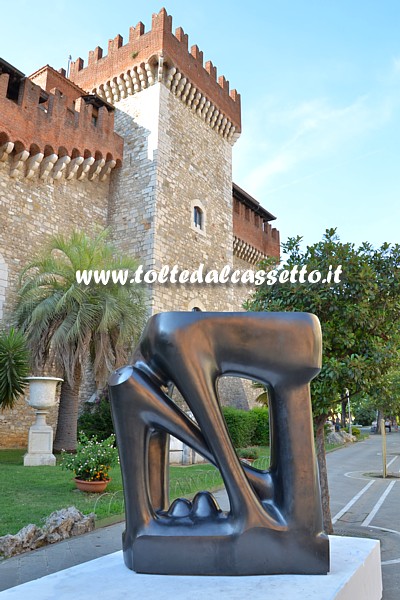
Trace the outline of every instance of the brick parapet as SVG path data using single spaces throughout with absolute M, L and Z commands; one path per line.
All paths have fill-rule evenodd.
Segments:
M 76 99 L 74 109 L 70 105 L 69 98 L 58 89 L 51 90 L 48 94 L 48 98 L 44 97 L 42 88 L 27 78 L 21 83 L 18 102 L 7 98 L 8 74 L 1 74 L 0 79 L 0 160 L 7 160 L 11 155 L 10 172 L 12 178 L 20 174 L 30 177 L 37 174 L 44 179 L 48 178 L 59 179 L 62 175 L 69 179 L 73 177 L 78 179 L 86 177 L 93 180 L 97 177 L 104 179 L 114 167 L 121 162 L 123 147 L 123 139 L 114 132 L 114 114 L 105 107 L 100 107 L 93 123 L 93 107 L 85 102 L 81 97 Z
M 71 64 L 70 77 L 74 83 L 90 92 L 95 90 L 101 96 L 103 92 L 108 101 L 117 101 L 130 93 L 134 93 L 158 81 L 163 81 L 173 91 L 179 89 L 178 96 L 190 103 L 190 108 L 197 97 L 196 111 L 201 110 L 201 114 L 213 126 L 222 114 L 217 128 L 221 131 L 221 122 L 225 119 L 222 132 L 232 134 L 231 138 L 236 139 L 241 130 L 241 118 L 240 95 L 234 90 L 229 91 L 229 82 L 221 75 L 217 80 L 217 69 L 210 60 L 203 67 L 203 54 L 195 44 L 188 50 L 188 37 L 180 26 L 172 34 L 172 19 L 163 8 L 159 13 L 153 15 L 151 31 L 145 33 L 143 22 L 130 29 L 129 41 L 124 45 L 120 34 L 108 43 L 108 53 L 105 57 L 100 46 L 89 53 L 88 65 L 84 68 L 84 61 L 80 58 Z
M 255 264 L 264 257 L 268 256 L 280 258 L 280 240 L 279 231 L 248 207 L 236 200 L 234 201 L 233 216 L 234 251 L 237 256 Z
M 29 77 L 30 80 L 37 85 L 48 92 L 56 88 L 67 98 L 67 105 L 72 108 L 76 99 L 86 94 L 86 91 L 79 87 L 66 77 L 66 74 L 64 68 L 57 71 L 50 66 L 46 65 L 33 73 Z

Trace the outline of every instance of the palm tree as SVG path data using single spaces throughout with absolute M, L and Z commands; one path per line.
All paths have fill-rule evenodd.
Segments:
M 41 372 L 55 366 L 62 371 L 64 381 L 62 385 L 57 428 L 54 446 L 55 451 L 63 449 L 70 451 L 76 449 L 79 396 L 83 367 L 89 356 L 92 362 L 96 383 L 101 386 L 112 369 L 126 362 L 129 349 L 143 327 L 145 315 L 144 292 L 138 284 L 122 285 L 110 282 L 106 285 L 91 282 L 87 285 L 77 282 L 76 272 L 86 270 L 127 270 L 132 273 L 138 266 L 131 258 L 115 258 L 115 251 L 108 241 L 108 230 L 91 237 L 75 230 L 68 239 L 62 235 L 56 235 L 51 239 L 42 256 L 28 264 L 22 273 L 15 312 L 15 321 L 26 334 L 33 359 L 34 369 Z

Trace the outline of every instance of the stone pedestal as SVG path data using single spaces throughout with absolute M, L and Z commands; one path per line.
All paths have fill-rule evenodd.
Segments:
M 330 572 L 325 575 L 223 576 L 184 576 L 140 575 L 126 568 L 123 561 L 122 551 L 90 561 L 4 591 L 0 593 L 0 600 L 31 598 L 43 600 L 92 600 L 119 600 L 126 597 L 153 600 L 219 600 L 242 600 L 247 597 L 256 600 L 265 600 L 269 597 L 278 600 L 382 600 L 382 584 L 379 541 L 366 539 L 330 536 L 331 558 Z M 182 561 L 186 558 L 183 554 Z
M 52 452 L 53 448 L 53 428 L 46 423 L 46 415 L 48 411 L 38 410 L 36 413 L 36 421 L 30 428 L 28 442 L 28 453 L 24 455 L 24 466 L 38 466 L 45 465 L 54 466 L 56 463 L 56 459 Z
M 28 452 L 24 457 L 24 466 L 54 466 L 56 463 L 56 459 L 53 453 L 53 428 L 46 423 L 46 416 L 48 410 L 55 402 L 56 387 L 59 382 L 64 381 L 60 378 L 52 377 L 29 377 L 30 392 L 28 402 L 32 407 L 36 409 L 36 420 L 29 430 L 28 447 Z

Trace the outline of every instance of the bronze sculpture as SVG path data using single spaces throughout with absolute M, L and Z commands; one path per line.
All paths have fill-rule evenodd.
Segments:
M 135 353 L 133 365 L 115 371 L 109 381 L 113 417 L 119 450 L 124 484 L 126 523 L 123 539 L 124 561 L 129 568 L 141 573 L 215 575 L 242 575 L 287 573 L 320 574 L 329 571 L 329 540 L 323 532 L 318 475 L 315 460 L 309 382 L 318 374 L 321 364 L 321 334 L 318 318 L 307 313 L 230 313 L 173 312 L 158 314 L 150 318 Z M 216 389 L 217 379 L 223 375 L 238 376 L 260 381 L 270 388 L 271 465 L 267 471 L 261 471 L 242 464 L 236 456 L 221 412 Z M 192 502 L 177 498 L 169 505 L 168 473 L 169 433 L 193 448 L 220 469 L 230 502 L 230 513 L 223 513 L 210 493 L 198 493 Z M 163 390 L 172 383 L 177 387 L 193 413 L 197 423 L 185 415 Z

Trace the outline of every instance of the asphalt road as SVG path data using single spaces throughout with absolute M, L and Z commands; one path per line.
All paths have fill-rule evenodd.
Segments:
M 379 539 L 381 543 L 381 550 L 384 600 L 400 600 L 400 433 L 394 432 L 386 435 L 387 445 L 387 465 L 388 477 L 383 480 L 382 437 L 372 434 L 369 439 L 327 454 L 327 460 L 331 502 L 331 511 L 335 533 L 339 535 L 349 535 Z

